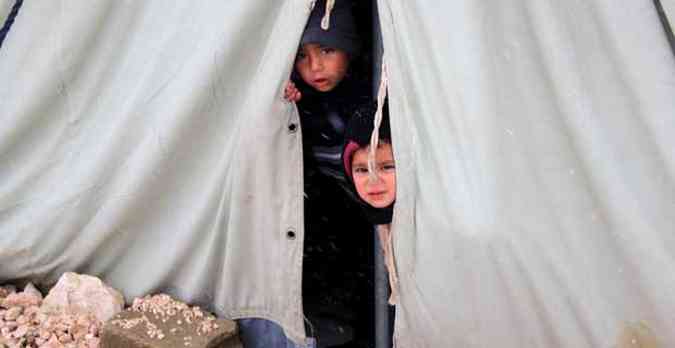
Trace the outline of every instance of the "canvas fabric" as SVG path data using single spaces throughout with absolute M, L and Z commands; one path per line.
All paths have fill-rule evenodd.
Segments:
M 11 10 L 12 6 L 13 6 L 14 2 L 13 0 L 0 0 L 0 22 L 4 22 L 5 19 Z
M 675 25 L 675 0 L 660 0 L 665 13 L 669 21 L 671 28 Z
M 389 83 L 389 105 L 397 171 L 398 195 L 394 213 L 393 236 L 400 287 L 396 318 L 397 347 L 628 347 L 633 340 L 646 346 L 650 336 L 664 347 L 675 346 L 674 296 L 675 224 L 675 63 L 652 1 L 503 1 L 499 2 L 379 0 L 379 5 Z
M 201 304 L 225 317 L 265 317 L 282 325 L 290 337 L 299 342 L 304 336 L 301 296 L 303 230 L 301 132 L 289 125 L 299 123 L 295 107 L 281 98 L 301 33 L 310 10 L 308 1 L 163 1 L 70 0 L 66 1 L 26 1 L 0 52 L 0 253 L 0 282 L 23 280 L 51 283 L 65 270 L 96 275 L 125 294 L 127 300 L 149 293 L 166 292 L 190 303 Z
M 389 83 L 390 120 L 397 167 L 398 194 L 392 230 L 399 285 L 395 338 L 398 347 L 619 347 L 627 341 L 655 339 L 663 347 L 675 346 L 675 274 L 670 271 L 675 265 L 675 136 L 675 62 L 652 2 L 506 0 L 502 2 L 378 0 Z M 301 132 L 295 108 L 281 98 L 312 1 L 173 1 L 26 1 L 0 53 L 0 282 L 27 280 L 52 283 L 65 270 L 97 275 L 130 298 L 159 290 L 233 318 L 260 317 L 275 321 L 297 343 L 304 339 L 300 286 L 303 236 Z

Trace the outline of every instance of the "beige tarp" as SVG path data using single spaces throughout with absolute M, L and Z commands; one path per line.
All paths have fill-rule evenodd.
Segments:
M 396 327 L 398 347 L 616 347 L 620 336 L 632 340 L 632 331 L 657 338 L 663 347 L 675 346 L 675 236 L 675 63 L 652 2 L 510 0 L 500 2 L 379 0 L 390 93 L 392 126 L 399 179 L 394 242 L 401 285 Z M 65 270 L 96 274 L 131 297 L 162 289 L 191 302 L 210 304 L 219 314 L 234 317 L 264 317 L 280 322 L 295 341 L 303 337 L 300 285 L 303 232 L 300 132 L 289 131 L 289 125 L 298 122 L 294 107 L 280 97 L 312 1 L 304 0 L 172 1 L 26 1 L 0 55 L 0 281 L 27 279 L 52 281 Z

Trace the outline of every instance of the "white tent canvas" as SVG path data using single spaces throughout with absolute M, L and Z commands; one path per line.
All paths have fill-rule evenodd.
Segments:
M 653 337 L 663 348 L 675 345 L 674 239 L 675 221 L 675 60 L 652 2 L 568 1 L 437 2 L 378 0 L 389 87 L 390 113 L 398 173 L 398 194 L 393 227 L 396 262 L 400 283 L 395 337 L 398 347 L 616 347 L 634 331 Z M 304 338 L 301 293 L 303 226 L 301 132 L 289 125 L 298 123 L 297 111 L 281 97 L 312 1 L 87 1 L 26 1 L 0 53 L 0 281 L 27 279 L 49 282 L 66 270 L 94 274 L 131 297 L 162 289 L 190 302 L 206 304 L 225 317 L 264 317 L 281 324 L 294 341 Z M 4 17 L 12 3 L 2 0 L 0 8 Z

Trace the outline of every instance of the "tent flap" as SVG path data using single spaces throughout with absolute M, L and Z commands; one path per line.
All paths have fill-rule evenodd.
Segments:
M 401 285 L 396 327 L 398 347 L 612 347 L 639 322 L 664 346 L 675 346 L 674 321 L 675 298 L 666 290 L 675 288 L 675 276 L 672 272 L 675 243 L 672 233 L 675 223 L 674 151 L 675 63 L 651 0 L 620 4 L 604 0 L 575 2 L 507 1 L 498 3 L 468 2 L 427 3 L 419 1 L 380 0 L 379 5 L 390 84 L 390 106 L 399 184 L 394 228 L 395 250 Z
M 20 15 L 0 52 L 0 77 L 7 83 L 0 84 L 0 187 L 0 282 L 24 278 L 50 283 L 66 270 L 98 275 L 131 298 L 163 290 L 191 303 L 198 303 L 229 317 L 265 317 L 283 325 L 291 337 L 299 341 L 304 335 L 300 287 L 303 233 L 301 133 L 288 131 L 288 124 L 298 122 L 296 109 L 280 97 L 309 9 L 307 1 L 243 1 L 214 2 L 152 2 L 80 1 L 25 2 Z M 289 240 L 287 231 L 293 230 L 297 237 Z

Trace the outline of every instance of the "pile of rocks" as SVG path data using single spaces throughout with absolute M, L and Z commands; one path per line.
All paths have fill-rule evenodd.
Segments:
M 19 347 L 76 348 L 90 348 L 99 347 L 99 332 L 104 321 L 123 309 L 124 300 L 121 294 L 112 288 L 108 287 L 95 277 L 66 273 L 44 298 L 39 290 L 29 283 L 20 293 L 14 286 L 0 287 L 0 346 Z
M 135 299 L 131 307 L 124 310 L 124 298 L 118 291 L 106 285 L 96 277 L 66 272 L 44 298 L 41 292 L 30 283 L 20 292 L 13 286 L 0 286 L 0 348 L 11 347 L 80 348 L 188 347 L 193 348 L 234 348 L 241 347 L 235 322 L 217 318 L 197 307 L 192 307 L 163 294 Z

